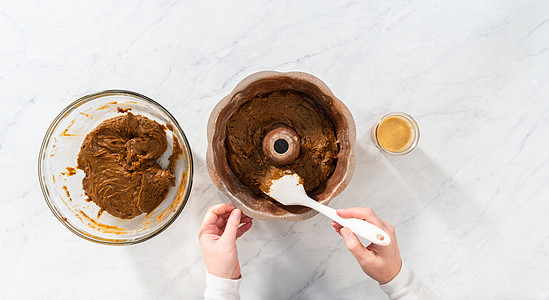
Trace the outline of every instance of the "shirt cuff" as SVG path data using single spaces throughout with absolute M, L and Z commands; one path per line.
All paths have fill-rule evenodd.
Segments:
M 380 285 L 380 287 L 385 293 L 389 295 L 394 294 L 407 289 L 410 285 L 413 275 L 411 271 L 402 263 L 401 268 L 399 272 L 392 280 L 385 284 Z
M 239 294 L 239 290 L 241 282 L 241 278 L 236 280 L 223 278 L 215 276 L 207 272 L 206 279 L 206 284 L 205 299 L 240 299 Z
M 389 282 L 380 286 L 382 290 L 386 293 L 391 300 L 417 299 L 428 300 L 438 300 L 439 298 L 426 286 L 425 286 L 403 263 L 401 269 L 397 275 Z

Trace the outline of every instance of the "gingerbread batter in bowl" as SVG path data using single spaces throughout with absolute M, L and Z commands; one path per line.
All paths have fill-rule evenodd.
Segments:
M 169 187 L 175 185 L 174 169 L 176 160 L 182 151 L 176 138 L 174 138 L 174 147 L 169 159 L 170 163 L 166 169 L 162 169 L 157 161 L 168 148 L 167 139 L 164 126 L 146 117 L 128 112 L 127 114 L 106 120 L 86 136 L 77 159 L 77 167 L 84 171 L 86 175 L 83 180 L 83 188 L 90 200 L 97 204 L 101 208 L 99 216 L 104 210 L 116 217 L 129 219 L 144 213 L 150 213 L 164 200 L 168 192 Z
M 180 126 L 170 113 L 159 104 L 148 97 L 129 91 L 109 90 L 80 98 L 69 105 L 54 119 L 44 138 L 40 152 L 38 173 L 41 186 L 46 202 L 55 216 L 72 232 L 81 237 L 94 242 L 112 245 L 124 245 L 138 243 L 154 237 L 170 225 L 181 212 L 189 197 L 192 184 L 193 166 L 190 147 Z

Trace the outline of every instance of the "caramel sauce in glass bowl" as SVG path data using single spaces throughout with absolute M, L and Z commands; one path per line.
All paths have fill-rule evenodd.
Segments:
M 393 155 L 404 155 L 411 152 L 416 147 L 419 140 L 419 127 L 414 119 L 407 114 L 399 112 L 393 112 L 382 117 L 379 121 L 372 129 L 372 138 L 377 147 L 384 152 Z

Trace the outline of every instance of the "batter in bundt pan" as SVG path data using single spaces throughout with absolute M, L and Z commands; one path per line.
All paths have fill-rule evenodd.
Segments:
M 336 166 L 339 149 L 334 126 L 322 108 L 306 94 L 292 90 L 280 90 L 261 95 L 257 95 L 239 107 L 228 120 L 226 127 L 226 135 L 225 144 L 229 166 L 237 178 L 254 192 L 268 200 L 275 201 L 262 192 L 261 185 L 273 175 L 275 170 L 289 170 L 295 172 L 301 177 L 305 189 L 309 195 L 323 189 L 326 182 L 332 174 Z M 264 139 L 268 133 L 282 126 L 295 134 L 299 151 L 296 158 L 289 162 L 285 163 L 271 159 L 264 151 Z M 282 146 L 284 152 L 285 142 Z

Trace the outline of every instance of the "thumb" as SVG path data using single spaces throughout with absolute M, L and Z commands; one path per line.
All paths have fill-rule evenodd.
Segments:
M 368 249 L 363 246 L 360 241 L 352 231 L 345 227 L 344 227 L 339 231 L 348 249 L 353 255 L 359 263 L 365 261 L 371 254 Z
M 223 231 L 222 238 L 223 238 L 230 241 L 235 241 L 236 239 L 237 231 L 240 223 L 241 217 L 241 211 L 238 209 L 234 209 L 231 213 L 227 221 L 224 232 Z

